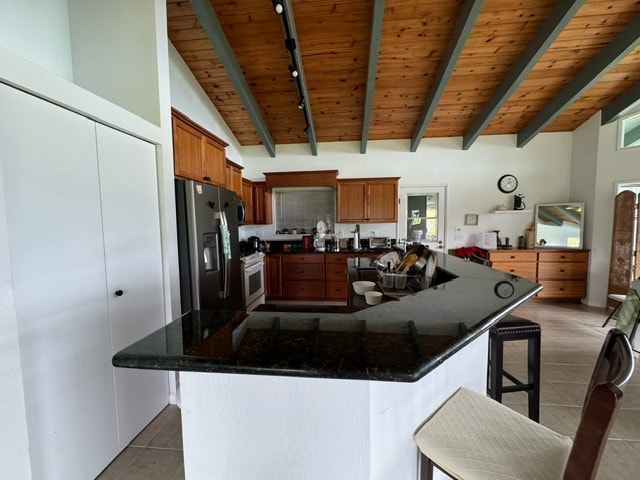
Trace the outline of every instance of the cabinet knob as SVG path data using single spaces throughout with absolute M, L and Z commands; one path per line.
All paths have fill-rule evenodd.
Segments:
M 119 297 L 123 295 L 124 293 L 124 291 L 120 289 L 114 292 L 115 296 Z

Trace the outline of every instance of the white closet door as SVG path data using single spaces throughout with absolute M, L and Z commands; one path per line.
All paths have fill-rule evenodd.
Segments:
M 109 324 L 105 291 L 106 281 L 94 123 L 85 118 L 4 85 L 0 85 L 0 159 L 3 171 L 12 266 L 13 272 L 33 479 L 85 480 L 96 476 L 118 452 Z
M 164 310 L 161 247 L 155 149 L 153 145 L 102 125 L 96 125 L 101 190 L 110 321 L 112 333 L 113 354 L 164 325 Z M 116 399 L 119 433 L 119 442 L 121 449 L 168 404 L 168 373 L 163 371 L 140 370 L 115 368 Z

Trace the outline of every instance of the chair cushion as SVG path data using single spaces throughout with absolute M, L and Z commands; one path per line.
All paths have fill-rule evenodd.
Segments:
M 571 439 L 561 435 L 537 423 L 501 404 L 468 388 L 462 387 L 433 414 L 414 434 L 414 438 L 421 452 L 445 470 L 452 478 L 461 479 L 511 480 L 516 479 L 561 480 L 572 445 Z
M 637 291 L 633 288 L 630 288 L 626 295 L 625 299 L 618 313 L 616 327 L 620 329 L 628 336 L 630 336 L 636 321 L 640 312 L 640 298 Z

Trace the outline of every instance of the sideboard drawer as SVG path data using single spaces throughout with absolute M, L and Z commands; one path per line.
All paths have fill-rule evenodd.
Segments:
M 536 262 L 493 262 L 492 267 L 495 269 L 508 273 L 521 277 L 533 280 L 535 280 L 536 276 Z
M 551 298 L 564 299 L 562 298 L 580 299 L 586 297 L 586 281 L 582 280 L 565 281 L 555 280 L 548 280 L 543 282 L 543 290 L 537 294 L 538 298 Z
M 538 280 L 543 281 L 549 279 L 555 279 L 559 280 L 566 279 L 583 279 L 587 277 L 588 264 L 585 262 L 569 262 L 563 263 L 541 262 L 538 265 Z
M 588 262 L 588 251 L 578 251 L 574 252 L 570 251 L 560 251 L 548 252 L 540 251 L 538 255 L 538 262 Z
M 537 262 L 537 252 L 533 250 L 529 251 L 525 250 L 496 250 L 494 251 L 490 251 L 489 256 L 490 259 L 493 263 L 498 262 Z

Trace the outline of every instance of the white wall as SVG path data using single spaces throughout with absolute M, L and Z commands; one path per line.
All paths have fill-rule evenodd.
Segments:
M 171 87 L 171 106 L 175 108 L 230 145 L 226 149 L 226 157 L 238 164 L 243 166 L 243 157 L 240 151 L 240 145 L 235 137 L 209 99 L 207 95 L 196 80 L 173 45 L 169 42 L 170 81 Z
M 409 141 L 369 141 L 366 155 L 359 154 L 359 142 L 321 143 L 318 147 L 318 156 L 311 156 L 308 145 L 277 145 L 277 158 L 271 158 L 262 146 L 242 147 L 245 168 L 242 175 L 252 180 L 264 180 L 264 172 L 295 170 L 316 170 L 339 169 L 339 178 L 400 176 L 400 187 L 431 185 L 447 185 L 446 249 L 479 244 L 480 233 L 499 229 L 501 237 L 509 236 L 513 245 L 533 221 L 533 212 L 498 214 L 488 213 L 501 203 L 509 208 L 513 208 L 513 195 L 502 194 L 497 188 L 497 178 L 506 173 L 516 174 L 520 183 L 516 193 L 524 194 L 528 210 L 532 210 L 535 204 L 569 200 L 572 133 L 540 134 L 523 149 L 515 148 L 515 135 L 481 136 L 470 150 L 461 150 L 461 138 L 424 139 L 416 153 L 409 152 Z M 480 214 L 478 227 L 464 226 L 465 213 L 476 213 Z M 383 235 L 396 235 L 396 225 L 376 225 L 376 231 Z M 251 231 L 261 231 L 263 236 L 273 232 L 270 226 L 252 227 Z M 455 227 L 462 227 L 463 239 L 455 240 Z M 361 225 L 365 237 L 372 226 Z M 344 232 L 353 229 L 343 225 Z
M 13 0 L 0 0 L 0 45 L 20 56 L 68 80 L 73 81 L 72 61 L 70 43 L 67 0 L 22 0 L 17 2 Z
M 159 126 L 160 118 L 158 80 L 158 63 L 156 39 L 156 17 L 150 14 L 154 9 L 155 0 L 108 0 L 69 0 L 69 19 L 74 78 L 75 83 Z
M 593 230 L 591 234 L 591 268 L 589 305 L 604 306 L 606 302 L 613 221 L 614 204 L 617 182 L 633 182 L 640 181 L 640 148 L 632 148 L 621 150 L 617 149 L 618 122 L 599 127 L 599 114 L 597 114 L 598 122 L 597 130 L 592 128 L 591 134 L 598 137 L 594 209 Z

